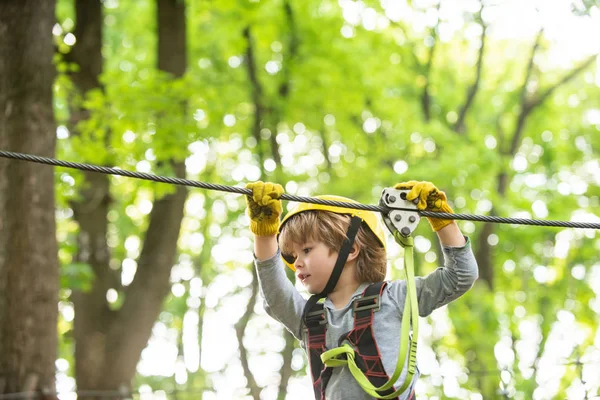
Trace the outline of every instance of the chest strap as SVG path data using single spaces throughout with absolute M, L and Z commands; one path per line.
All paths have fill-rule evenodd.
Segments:
M 378 282 L 367 287 L 361 296 L 353 302 L 354 328 L 339 338 L 340 345 L 346 343 L 354 348 L 354 358 L 358 367 L 373 386 L 379 387 L 388 382 L 389 378 L 385 371 L 373 331 L 374 313 L 380 309 L 381 303 L 381 295 L 387 284 L 386 282 Z M 336 363 L 335 361 L 325 366 L 320 355 L 327 351 L 326 342 L 327 320 L 325 310 L 322 303 L 316 303 L 308 314 L 305 322 L 308 333 L 308 353 L 314 393 L 317 400 L 325 400 L 325 390 Z M 380 396 L 389 396 L 395 392 L 395 388 L 391 386 L 386 390 L 376 392 Z M 343 361 L 338 365 L 345 365 Z

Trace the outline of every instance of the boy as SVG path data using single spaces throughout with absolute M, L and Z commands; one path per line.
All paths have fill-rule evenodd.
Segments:
M 301 203 L 287 214 L 280 225 L 282 186 L 258 181 L 247 185 L 253 196 L 246 196 L 251 230 L 255 236 L 255 263 L 267 313 L 279 321 L 299 340 L 308 352 L 316 400 L 351 400 L 372 399 L 356 381 L 347 366 L 324 368 L 318 357 L 323 351 L 337 347 L 366 320 L 359 321 L 354 314 L 363 308 L 355 305 L 372 288 L 376 286 L 377 308 L 370 313 L 371 317 L 368 327 L 374 356 L 362 364 L 361 369 L 375 376 L 371 382 L 377 387 L 386 382 L 396 366 L 403 308 L 407 293 L 406 281 L 383 282 L 386 274 L 385 234 L 379 220 L 373 212 L 315 204 Z M 465 293 L 478 277 L 478 268 L 468 240 L 460 231 L 455 221 L 427 218 L 442 244 L 446 265 L 426 276 L 416 278 L 419 315 L 424 317 Z M 394 186 L 400 190 L 410 190 L 406 200 L 419 199 L 418 209 L 453 213 L 444 194 L 429 182 L 410 181 Z M 297 277 L 312 296 L 307 302 L 287 278 L 282 267 L 284 263 L 295 270 Z M 396 399 L 414 399 L 414 387 L 419 375 L 418 368 L 406 388 Z M 382 397 L 393 392 L 403 384 L 407 374 L 406 367 L 390 391 L 376 392 Z M 352 202 L 352 200 L 334 196 L 321 196 L 325 199 Z M 321 297 L 326 297 L 322 305 L 315 302 Z M 314 315 L 322 317 L 315 325 Z M 356 353 L 365 353 L 364 349 L 358 348 Z M 381 366 L 378 373 L 374 373 L 377 365 Z

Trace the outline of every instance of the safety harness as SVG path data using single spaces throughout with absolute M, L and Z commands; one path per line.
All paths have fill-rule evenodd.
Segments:
M 355 300 L 353 305 L 354 321 L 354 328 L 339 338 L 339 344 L 346 343 L 355 350 L 355 359 L 357 367 L 362 371 L 370 382 L 377 387 L 382 386 L 389 380 L 382 363 L 381 356 L 373 333 L 373 324 L 375 312 L 379 310 L 382 293 L 388 282 L 378 282 L 367 287 L 359 298 Z M 317 303 L 309 313 L 306 320 L 306 327 L 308 334 L 308 351 L 315 398 L 321 400 L 325 400 L 325 390 L 334 368 L 333 366 L 323 366 L 322 354 L 327 352 L 326 342 L 327 318 L 323 303 Z M 394 393 L 396 389 L 392 387 L 384 391 L 378 391 L 378 395 L 385 396 Z
M 410 235 L 418 223 L 418 216 L 414 218 L 413 213 L 403 210 L 401 206 L 413 209 L 414 205 L 406 202 L 404 193 L 397 192 L 398 197 L 391 195 L 386 188 L 382 196 L 381 204 L 399 210 L 390 210 L 384 217 L 384 221 L 396 240 L 404 249 L 404 263 L 406 271 L 407 292 L 402 319 L 399 355 L 394 373 L 389 377 L 385 371 L 373 331 L 374 314 L 381 308 L 381 296 L 388 282 L 379 282 L 369 285 L 353 303 L 354 325 L 352 330 L 342 335 L 338 341 L 338 347 L 329 350 L 326 346 L 327 316 L 323 303 L 318 301 L 327 295 L 335 287 L 360 226 L 360 218 L 352 217 L 351 223 L 331 276 L 324 291 L 310 297 L 304 309 L 303 321 L 307 332 L 308 354 L 315 398 L 319 400 L 325 400 L 325 391 L 334 368 L 347 365 L 351 373 L 365 392 L 377 399 L 397 399 L 409 386 L 416 370 L 416 359 L 418 328 L 418 305 L 414 280 L 413 239 Z M 401 387 L 397 389 L 393 385 L 401 375 L 408 351 L 410 351 L 407 374 Z M 413 399 L 414 393 L 410 393 L 409 399 Z M 409 214 L 404 223 L 400 221 Z M 410 331 L 411 325 L 413 329 L 411 337 Z

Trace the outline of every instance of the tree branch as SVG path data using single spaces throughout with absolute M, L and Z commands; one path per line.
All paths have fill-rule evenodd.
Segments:
M 213 199 L 209 196 L 205 196 L 204 207 L 206 215 L 202 222 L 202 228 L 201 233 L 204 239 L 198 258 L 193 260 L 193 264 L 195 265 L 195 275 L 201 278 L 203 283 L 211 280 L 207 276 L 207 270 L 204 266 L 208 264 L 211 256 L 210 249 L 215 245 L 214 240 L 209 233 L 210 227 L 213 221 L 212 207 L 214 203 Z M 198 332 L 197 336 L 199 348 L 198 361 L 201 370 L 201 362 L 203 350 L 202 346 L 204 333 L 204 316 L 206 308 L 205 295 L 201 295 L 201 302 L 198 308 Z M 211 182 L 215 169 L 214 165 L 205 170 L 206 178 Z
M 287 329 L 283 329 L 283 333 L 285 341 L 285 346 L 283 352 L 282 351 L 283 363 L 282 368 L 280 373 L 281 377 L 278 390 L 277 400 L 285 400 L 288 384 L 291 377 L 293 373 L 293 370 L 291 366 L 291 362 L 293 357 L 294 345 L 296 340 L 293 336 Z
M 538 34 L 534 45 L 532 49 L 525 76 L 525 80 L 521 89 L 520 98 L 520 111 L 512 137 L 510 147 L 506 155 L 510 156 L 514 156 L 519 148 L 524 131 L 527 119 L 533 110 L 542 105 L 554 91 L 571 80 L 583 71 L 595 60 L 598 55 L 592 56 L 585 61 L 580 65 L 569 72 L 565 76 L 532 100 L 527 97 L 527 87 L 533 71 L 534 63 L 534 59 L 541 41 L 543 30 L 540 30 Z M 479 234 L 479 242 L 481 245 L 476 255 L 477 260 L 480 268 L 480 275 L 487 283 L 492 290 L 494 281 L 493 275 L 491 247 L 487 244 L 487 237 L 494 232 L 495 228 L 491 223 L 485 223 Z M 507 170 L 502 170 L 497 177 L 497 192 L 502 196 L 504 196 L 509 185 L 509 176 Z M 490 210 L 491 215 L 495 215 L 495 209 Z M 502 143 L 503 136 L 500 137 Z
M 283 61 L 282 72 L 282 80 L 279 86 L 279 94 L 281 98 L 286 99 L 288 98 L 290 90 L 291 74 L 291 61 L 297 58 L 300 41 L 297 32 L 294 13 L 289 0 L 285 0 L 284 5 L 284 11 L 286 18 L 286 24 L 289 28 L 289 49 L 288 62 Z
M 289 28 L 289 39 L 288 43 L 289 49 L 287 57 L 283 57 L 281 73 L 282 79 L 278 88 L 279 98 L 274 102 L 272 102 L 272 113 L 269 126 L 272 132 L 270 138 L 271 154 L 277 166 L 281 165 L 281 157 L 279 151 L 279 145 L 276 140 L 277 126 L 279 122 L 284 114 L 285 103 L 289 97 L 291 82 L 291 73 L 293 62 L 297 56 L 300 41 L 297 34 L 295 16 L 291 4 L 289 0 L 285 0 L 283 5 L 286 20 L 286 24 Z
M 431 77 L 431 71 L 435 54 L 436 49 L 438 40 L 437 30 L 439 23 L 432 27 L 430 31 L 430 36 L 433 41 L 428 53 L 428 58 L 424 69 L 425 81 L 421 98 L 421 102 L 424 118 L 426 122 L 430 121 L 431 117 L 431 95 L 429 90 Z M 439 12 L 441 4 L 441 0 L 440 0 L 436 7 L 436 11 L 439 16 Z
M 522 133 L 524 129 L 526 119 L 530 111 L 527 105 L 527 87 L 533 72 L 535 56 L 540 45 L 543 34 L 543 29 L 540 29 L 535 40 L 525 72 L 525 77 L 520 94 L 520 112 L 512 139 L 510 150 L 506 154 L 499 145 L 498 150 L 502 154 L 513 155 L 516 151 L 516 146 L 520 141 Z M 482 280 L 486 283 L 491 292 L 494 288 L 494 273 L 492 247 L 488 244 L 487 240 L 490 235 L 495 232 L 496 227 L 493 224 L 486 222 L 478 233 L 478 242 L 480 245 L 476 252 L 476 258 L 478 263 L 480 276 Z M 505 195 L 508 184 L 508 173 L 503 169 L 498 174 L 496 178 L 497 191 L 502 198 Z M 499 130 L 500 145 L 504 142 L 504 135 Z M 497 211 L 493 206 L 490 211 L 490 215 L 494 215 Z M 501 127 L 500 116 L 497 125 Z
M 426 63 L 424 72 L 425 76 L 425 86 L 424 84 L 421 100 L 421 102 L 424 118 L 426 122 L 430 121 L 431 117 L 431 95 L 429 90 L 431 77 L 431 70 L 436 49 L 438 40 L 437 39 L 437 31 L 436 33 L 437 26 L 432 28 L 430 32 L 430 36 L 432 37 L 433 41 L 432 45 L 429 50 L 427 63 Z M 439 12 L 439 2 L 437 8 Z
M 255 107 L 253 124 L 252 129 L 252 134 L 257 143 L 257 150 L 259 159 L 259 163 L 262 169 L 264 162 L 264 155 L 261 144 L 261 124 L 264 118 L 264 115 L 268 113 L 268 110 L 264 104 L 263 99 L 263 93 L 262 86 L 259 80 L 257 72 L 253 43 L 250 26 L 247 26 L 243 31 L 243 35 L 247 42 L 246 53 L 246 68 L 251 87 L 251 96 Z M 274 132 L 271 133 L 273 136 Z
M 540 361 L 546 349 L 547 340 L 550 332 L 550 327 L 552 324 L 552 314 L 557 311 L 552 309 L 552 303 L 546 295 L 542 295 L 538 300 L 538 311 L 543 318 L 540 327 L 542 337 L 537 349 L 535 358 L 532 364 L 533 373 L 530 379 L 535 382 L 539 372 L 540 365 Z
M 511 142 L 510 155 L 514 155 L 518 149 L 524 129 L 526 120 L 533 110 L 540 106 L 560 87 L 564 85 L 573 79 L 582 72 L 595 61 L 599 54 L 597 54 L 590 57 L 577 67 L 573 69 L 562 78 L 533 99 L 524 99 L 521 104 L 521 111 L 518 119 L 516 128 Z
M 537 36 L 534 44 L 532 48 L 531 55 L 529 59 L 525 74 L 525 78 L 520 93 L 520 111 L 512 138 L 510 148 L 507 154 L 513 157 L 516 152 L 520 143 L 526 120 L 527 117 L 532 110 L 532 108 L 528 102 L 527 89 L 531 76 L 533 73 L 534 62 L 535 56 L 539 48 L 543 34 L 543 29 L 540 29 Z
M 321 138 L 321 143 L 323 154 L 325 158 L 326 164 L 326 171 L 329 173 L 333 172 L 332 171 L 332 164 L 328 149 L 329 149 L 329 145 L 327 136 L 325 123 L 323 121 L 322 126 L 323 127 L 319 130 L 319 134 Z
M 600 56 L 600 52 L 599 54 L 592 55 L 581 64 L 577 67 L 572 70 L 561 79 L 542 93 L 534 100 L 529 103 L 531 109 L 532 109 L 542 104 L 556 89 L 572 80 L 574 78 L 587 68 L 590 65 Z
M 525 76 L 523 84 L 521 88 L 520 97 L 520 101 L 522 110 L 527 103 L 527 87 L 532 76 L 535 63 L 535 57 L 540 46 L 543 35 L 543 27 L 538 32 L 536 39 L 532 47 L 529 60 L 525 72 Z
M 424 66 L 421 62 L 417 56 L 415 51 L 414 50 L 414 43 L 411 43 L 410 51 L 408 52 L 410 55 L 414 64 L 416 70 L 420 72 L 424 71 Z M 401 30 L 404 36 L 407 38 L 409 37 L 408 34 L 406 27 L 401 24 L 400 22 L 396 21 L 391 21 L 390 19 L 390 26 L 395 27 Z M 404 46 L 407 47 L 409 46 Z
M 481 7 L 477 15 L 477 19 L 482 27 L 481 42 L 476 67 L 476 76 L 474 81 L 468 90 L 465 102 L 461 108 L 456 124 L 454 125 L 454 129 L 457 133 L 464 134 L 466 129 L 465 124 L 465 120 L 467 113 L 472 105 L 480 85 L 485 50 L 485 46 L 487 37 L 487 27 L 483 21 L 482 14 L 484 6 L 483 2 L 481 2 Z
M 170 290 L 169 276 L 177 255 L 177 243 L 184 213 L 184 206 L 188 190 L 182 186 L 177 186 L 175 192 L 155 201 L 150 216 L 150 221 L 138 263 L 138 268 L 133 281 L 125 291 L 125 299 L 109 332 L 107 359 L 119 359 L 119 363 L 109 365 L 111 371 L 104 371 L 106 386 L 117 387 L 121 384 L 120 380 L 133 375 L 141 352 L 146 345 L 165 298 Z M 179 162 L 174 165 L 176 177 L 185 177 L 185 163 Z
M 251 317 L 254 312 L 254 307 L 258 293 L 258 280 L 254 266 L 250 266 L 253 273 L 253 279 L 251 285 L 251 295 L 248 301 L 245 312 L 238 322 L 235 325 L 236 334 L 240 353 L 240 359 L 245 376 L 247 380 L 251 395 L 254 400 L 260 400 L 260 395 L 261 389 L 256 382 L 252 372 L 249 367 L 248 356 L 248 352 L 243 342 L 245 330 Z
M 495 121 L 495 125 L 497 134 L 496 133 L 497 141 L 497 147 L 498 149 L 502 149 L 505 145 L 505 139 L 506 135 L 504 129 L 502 125 L 502 114 L 500 114 L 496 117 Z

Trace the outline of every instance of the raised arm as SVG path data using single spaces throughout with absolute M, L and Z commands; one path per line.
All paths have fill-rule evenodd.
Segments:
M 306 300 L 299 294 L 292 283 L 287 278 L 281 258 L 277 241 L 277 237 L 282 209 L 280 198 L 284 191 L 280 184 L 257 182 L 249 183 L 246 187 L 254 192 L 251 196 L 246 196 L 247 208 L 247 213 L 250 218 L 250 228 L 254 235 L 254 244 L 255 264 L 262 294 L 265 301 L 265 309 L 269 315 L 282 323 L 296 338 L 301 339 L 301 317 Z
M 440 240 L 444 254 L 444 267 L 439 268 L 425 277 L 416 277 L 416 282 L 419 305 L 419 312 L 422 317 L 429 314 L 435 309 L 442 306 L 459 297 L 471 288 L 478 276 L 478 267 L 469 242 L 462 233 L 454 220 L 433 218 L 427 217 L 428 221 Z M 417 206 L 419 210 L 438 211 L 448 213 L 454 213 L 449 205 L 445 193 L 439 190 L 431 182 L 410 181 L 398 184 L 394 188 L 401 190 L 411 190 L 407 195 L 407 200 L 419 199 Z M 399 292 L 405 291 L 404 285 L 400 285 Z M 401 299 L 404 293 L 398 293 Z

